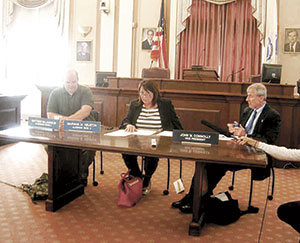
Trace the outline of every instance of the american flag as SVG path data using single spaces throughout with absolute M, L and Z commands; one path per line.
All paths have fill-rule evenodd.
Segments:
M 158 60 L 158 66 L 161 68 L 168 68 L 168 63 L 166 50 L 165 31 L 166 25 L 165 27 L 164 8 L 164 0 L 162 0 L 161 4 L 160 17 L 157 29 L 154 37 L 154 41 L 150 57 L 151 57 L 152 60 L 157 62 Z

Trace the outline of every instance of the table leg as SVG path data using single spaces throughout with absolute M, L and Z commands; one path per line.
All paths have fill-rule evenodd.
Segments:
M 205 163 L 195 161 L 195 165 L 194 186 L 193 207 L 193 212 L 192 221 L 189 226 L 189 235 L 195 236 L 199 236 L 203 225 L 203 218 L 204 214 L 202 213 L 203 214 L 200 213 L 202 194 L 202 189 L 203 175 Z
M 81 149 L 76 149 L 64 148 L 52 146 L 48 146 L 48 198 L 46 201 L 46 211 L 50 211 L 54 212 L 65 205 L 84 193 L 84 188 L 81 182 L 80 173 L 80 163 Z

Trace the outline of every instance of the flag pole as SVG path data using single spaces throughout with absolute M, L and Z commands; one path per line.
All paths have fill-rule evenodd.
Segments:
M 153 64 L 153 60 L 151 60 L 151 63 L 149 69 L 151 69 Z

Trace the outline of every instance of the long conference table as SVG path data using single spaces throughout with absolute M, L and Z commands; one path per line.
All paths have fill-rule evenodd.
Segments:
M 68 131 L 49 131 L 31 128 L 26 126 L 21 126 L 0 131 L 0 138 L 15 142 L 21 141 L 48 145 L 48 198 L 46 201 L 46 210 L 53 212 L 57 210 L 84 193 L 84 188 L 81 183 L 79 174 L 80 166 L 79 160 L 81 155 L 80 149 L 97 150 L 112 152 L 134 154 L 164 158 L 187 160 L 195 164 L 195 182 L 192 220 L 189 226 L 189 234 L 195 236 L 199 236 L 202 225 L 200 209 L 202 192 L 203 169 L 206 163 L 234 164 L 258 167 L 265 167 L 267 164 L 267 158 L 264 152 L 258 151 L 249 147 L 236 144 L 231 141 L 219 141 L 218 145 L 204 146 L 192 144 L 182 144 L 178 142 L 174 142 L 171 137 L 154 135 L 150 136 L 134 135 L 123 137 L 106 136 L 104 134 L 111 131 L 101 126 L 101 133 L 88 133 Z M 152 148 L 151 143 L 152 138 L 157 138 L 157 146 Z

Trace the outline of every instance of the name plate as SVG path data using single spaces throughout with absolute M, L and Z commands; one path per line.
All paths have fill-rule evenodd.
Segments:
M 31 127 L 39 128 L 44 129 L 58 130 L 59 128 L 59 120 L 43 118 L 29 117 L 28 121 L 28 125 Z
M 89 132 L 99 133 L 100 131 L 100 127 L 101 123 L 100 122 L 90 121 L 81 121 L 69 120 L 65 120 L 64 123 L 64 130 L 74 131 Z
M 173 135 L 172 139 L 173 141 L 190 143 L 194 143 L 213 144 L 218 144 L 219 136 L 219 134 L 218 133 L 208 132 L 201 132 L 191 131 L 177 130 L 173 130 Z

